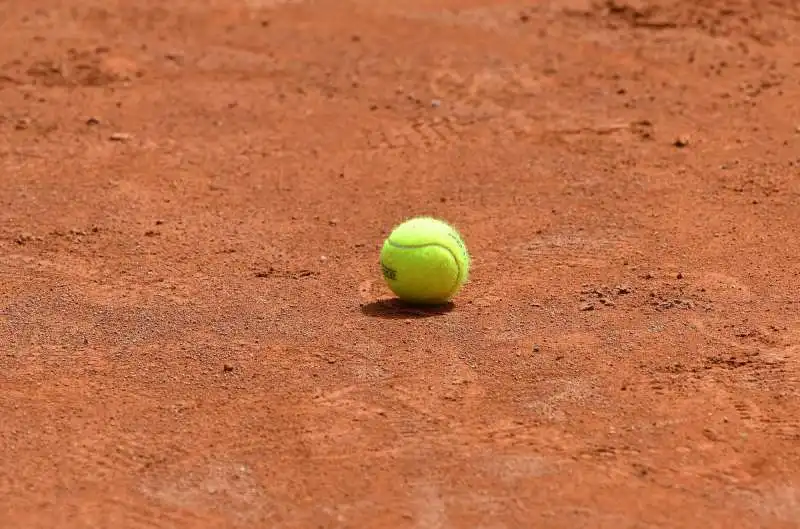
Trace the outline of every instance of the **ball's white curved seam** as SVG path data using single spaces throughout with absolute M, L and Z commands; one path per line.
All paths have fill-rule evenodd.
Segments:
M 449 290 L 452 294 L 458 287 L 460 285 L 463 273 L 461 265 L 457 257 L 451 249 L 439 243 L 428 243 L 416 245 L 405 245 L 393 242 L 391 239 L 387 239 L 388 244 L 398 249 L 419 249 L 433 246 L 441 248 L 448 252 L 455 262 L 458 273 L 455 285 Z

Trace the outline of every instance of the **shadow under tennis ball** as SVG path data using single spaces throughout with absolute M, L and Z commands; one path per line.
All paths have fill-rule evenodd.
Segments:
M 424 318 L 438 316 L 451 312 L 455 306 L 453 302 L 447 302 L 442 304 L 432 305 L 425 305 L 408 303 L 396 298 L 375 301 L 361 305 L 361 312 L 367 316 L 390 319 Z

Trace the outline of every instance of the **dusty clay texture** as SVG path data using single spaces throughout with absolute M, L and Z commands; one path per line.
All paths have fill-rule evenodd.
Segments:
M 178 0 L 172 1 L 12 0 L 0 9 L 0 526 L 6 528 L 367 529 L 796 529 L 800 523 L 800 7 L 796 0 L 568 0 L 518 1 L 462 0 Z M 396 304 L 381 277 L 378 250 L 394 224 L 418 214 L 439 216 L 459 228 L 474 259 L 469 282 L 449 307 L 423 311 Z

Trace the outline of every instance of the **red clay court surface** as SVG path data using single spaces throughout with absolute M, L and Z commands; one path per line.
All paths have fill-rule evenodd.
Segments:
M 800 5 L 796 0 L 713 1 L 245 0 L 170 1 L 14 0 L 0 6 L 0 526 L 4 528 L 547 529 L 797 529 L 800 524 Z M 442 217 L 460 228 L 474 260 L 470 281 L 448 310 L 425 313 L 396 304 L 381 277 L 377 252 L 393 225 L 418 213 Z

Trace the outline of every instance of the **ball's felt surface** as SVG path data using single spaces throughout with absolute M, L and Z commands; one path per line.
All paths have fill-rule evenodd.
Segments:
M 413 303 L 426 304 L 440 304 L 449 301 L 460 289 L 469 277 L 470 257 L 462 237 L 454 227 L 444 221 L 430 217 L 416 217 L 405 221 L 395 227 L 384 243 L 380 255 L 380 262 L 384 277 L 390 289 L 402 300 Z

